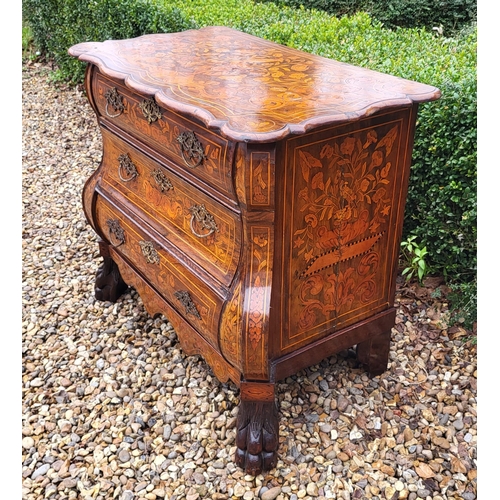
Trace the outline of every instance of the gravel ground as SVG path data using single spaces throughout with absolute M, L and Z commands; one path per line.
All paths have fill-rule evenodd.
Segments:
M 94 276 L 100 261 L 96 237 L 82 214 L 81 197 L 82 186 L 101 160 L 101 138 L 82 88 L 65 88 L 50 82 L 48 65 L 34 64 L 23 68 L 23 154 L 22 411 L 22 499 L 122 500 L 273 499 L 475 500 L 477 493 L 477 369 L 475 345 L 461 328 L 447 326 L 447 301 L 433 297 L 440 283 L 428 283 L 428 287 L 402 286 L 398 290 L 398 311 L 387 373 L 371 379 L 357 366 L 351 351 L 345 351 L 276 384 L 281 409 L 279 459 L 276 470 L 253 478 L 233 465 L 235 426 L 239 393 L 234 385 L 219 383 L 201 357 L 184 355 L 167 318 L 150 319 L 133 288 L 115 304 L 96 301 L 93 294 Z

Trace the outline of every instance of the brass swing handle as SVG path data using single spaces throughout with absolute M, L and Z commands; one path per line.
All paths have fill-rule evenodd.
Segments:
M 118 247 L 125 242 L 125 234 L 124 230 L 117 219 L 109 219 L 105 222 L 108 227 L 110 244 L 114 247 Z
M 106 100 L 106 105 L 105 110 L 107 117 L 114 118 L 120 116 L 125 109 L 125 106 L 123 102 L 123 96 L 120 95 L 117 90 L 116 87 L 112 87 L 105 92 L 104 96 Z M 116 114 L 110 114 L 109 109 L 110 105 L 114 110 Z
M 147 121 L 150 124 L 160 119 L 162 115 L 161 110 L 155 100 L 151 98 L 152 99 L 145 99 L 138 105 Z
M 158 189 L 163 193 L 173 189 L 173 185 L 169 178 L 159 169 L 156 169 L 151 172 L 151 175 L 156 183 Z
M 192 233 L 199 238 L 205 238 L 209 236 L 219 229 L 218 228 L 213 215 L 208 212 L 205 206 L 203 204 L 199 205 L 194 205 L 189 209 L 191 213 L 190 226 Z M 199 233 L 195 228 L 195 222 L 198 227 L 209 231 L 203 234 Z
M 200 320 L 202 319 L 200 314 L 190 295 L 188 291 L 178 291 L 174 293 L 175 296 L 185 308 L 186 314 L 191 314 Z
M 139 174 L 135 165 L 132 161 L 130 157 L 126 152 L 118 157 L 118 174 L 120 179 L 124 182 L 128 182 L 132 180 L 139 175 Z
M 160 256 L 156 249 L 151 241 L 144 240 L 140 240 L 139 243 L 142 253 L 148 263 L 160 265 Z
M 203 160 L 207 158 L 203 148 L 203 146 L 196 136 L 194 132 L 190 131 L 187 131 L 180 134 L 177 138 L 177 140 L 180 144 L 181 148 L 181 156 L 188 167 L 195 168 L 201 164 Z

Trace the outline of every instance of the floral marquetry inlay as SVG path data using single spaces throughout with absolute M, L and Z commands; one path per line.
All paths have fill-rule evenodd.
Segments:
M 270 299 L 270 290 L 272 271 L 272 263 L 270 256 L 273 246 L 273 236 L 270 228 L 265 226 L 250 226 L 250 243 L 249 248 L 250 268 L 249 277 L 250 281 L 248 285 L 245 307 L 246 313 L 246 352 L 245 356 L 246 370 L 255 376 L 259 373 L 258 367 L 262 365 L 266 355 L 266 341 L 265 337 L 268 319 Z
M 392 164 L 389 160 L 399 127 L 395 124 L 380 141 L 376 130 L 370 130 L 362 137 L 347 136 L 342 141 L 324 144 L 316 158 L 306 149 L 297 151 L 302 175 L 307 184 L 298 192 L 300 208 L 300 212 L 304 214 L 303 227 L 295 231 L 294 247 L 298 249 L 297 254 L 303 256 L 308 265 L 304 272 L 311 272 L 310 266 L 315 264 L 315 269 L 332 265 L 339 261 L 358 255 L 369 249 L 376 239 L 376 235 L 385 224 L 391 209 L 391 198 L 388 194 L 389 176 Z M 367 238 L 354 245 L 353 241 L 361 237 Z
M 373 301 L 380 300 L 385 289 L 382 285 L 385 271 L 382 262 L 387 258 L 380 250 L 390 231 L 396 181 L 397 162 L 400 155 L 401 121 L 395 121 L 326 140 L 298 146 L 293 151 L 294 170 L 293 221 L 290 228 L 291 250 L 297 282 L 296 292 L 290 299 L 297 314 L 296 323 L 299 332 L 305 332 L 320 325 L 334 322 L 342 315 L 358 310 Z

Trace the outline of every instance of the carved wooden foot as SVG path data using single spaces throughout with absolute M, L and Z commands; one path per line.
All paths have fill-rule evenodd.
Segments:
M 123 280 L 116 264 L 109 255 L 108 246 L 105 242 L 101 241 L 99 243 L 100 253 L 103 258 L 103 262 L 96 274 L 95 291 L 95 296 L 97 300 L 105 301 L 116 302 L 121 295 L 127 290 L 128 286 Z
M 274 384 L 268 383 L 242 383 L 240 389 L 240 406 L 237 421 L 236 447 L 235 463 L 249 474 L 256 475 L 274 468 L 277 463 L 277 453 L 279 442 L 279 416 L 274 393 Z
M 391 335 L 391 331 L 390 330 L 372 337 L 366 341 L 358 344 L 356 350 L 358 362 L 366 366 L 370 376 L 376 376 L 381 374 L 387 370 L 389 356 Z

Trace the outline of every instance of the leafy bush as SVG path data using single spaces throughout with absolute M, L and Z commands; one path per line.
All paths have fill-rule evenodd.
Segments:
M 436 272 L 442 272 L 449 279 L 457 281 L 469 281 L 475 276 L 477 264 L 476 246 L 477 236 L 477 174 L 476 170 L 477 148 L 477 103 L 469 97 L 476 93 L 476 81 L 471 79 L 468 86 L 446 83 L 442 86 L 443 98 L 433 109 L 427 108 L 422 109 L 417 130 L 408 198 L 406 207 L 405 232 L 415 235 L 419 241 L 425 241 Z
M 421 248 L 416 240 L 416 236 L 412 235 L 401 242 L 402 253 L 401 254 L 401 258 L 404 268 L 401 274 L 409 281 L 413 278 L 417 278 L 421 283 L 428 270 L 427 265 L 425 260 L 428 253 L 425 246 Z
M 30 26 L 25 26 L 23 23 L 22 30 L 22 56 L 23 60 L 30 60 L 34 59 L 36 54 L 34 47 L 33 34 Z
M 440 29 L 448 36 L 477 21 L 477 2 L 473 0 L 386 0 L 382 1 L 368 0 L 262 0 L 271 1 L 281 6 L 285 6 L 321 10 L 338 17 L 347 15 L 351 16 L 359 12 L 367 12 L 375 19 L 383 23 L 384 27 L 393 29 L 400 27 L 407 28 L 424 27 L 431 30 L 435 27 Z
M 81 82 L 84 64 L 66 55 L 69 46 L 82 41 L 127 38 L 150 32 L 168 32 L 213 25 L 224 25 L 305 51 L 439 87 L 443 94 L 439 101 L 421 104 L 416 128 L 414 151 L 403 238 L 413 237 L 428 253 L 425 258 L 428 273 L 445 275 L 449 283 L 471 287 L 471 297 L 475 286 L 477 222 L 476 194 L 477 130 L 477 58 L 477 29 L 474 25 L 450 38 L 439 36 L 423 28 L 389 30 L 365 12 L 336 18 L 323 11 L 296 9 L 271 3 L 257 3 L 246 0 L 23 0 L 23 15 L 32 28 L 36 46 L 55 60 L 63 77 Z
M 450 323 L 454 324 L 456 323 L 460 324 L 465 328 L 469 330 L 474 330 L 475 324 L 477 320 L 477 281 L 475 277 L 470 283 L 455 283 L 451 285 L 452 291 L 448 298 L 450 302 L 450 309 L 452 312 L 450 319 Z
M 159 5 L 153 0 L 23 0 L 23 19 L 31 27 L 35 44 L 38 50 L 54 60 L 59 69 L 59 78 L 68 79 L 75 83 L 82 80 L 85 66 L 79 61 L 68 55 L 67 51 L 70 46 L 83 41 L 103 41 L 107 39 L 130 38 L 148 33 L 181 31 L 194 27 L 184 18 L 180 9 L 167 5 Z

